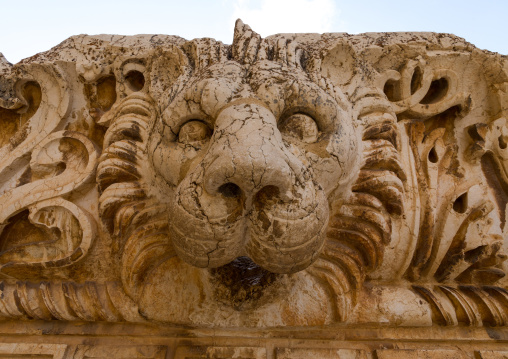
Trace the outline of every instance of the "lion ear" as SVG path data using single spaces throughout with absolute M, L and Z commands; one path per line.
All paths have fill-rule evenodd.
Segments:
M 157 49 L 149 65 L 150 67 L 150 94 L 152 98 L 158 99 L 159 103 L 164 106 L 173 96 L 178 90 L 180 86 L 175 86 L 183 76 L 189 73 L 191 69 L 191 64 L 186 54 L 180 46 L 172 45 L 173 46 Z
M 358 55 L 352 46 L 344 39 L 326 48 L 321 52 L 321 56 L 313 58 L 309 66 L 308 70 L 318 72 L 322 78 L 324 78 L 331 82 L 334 86 L 340 88 L 347 87 L 354 82 L 354 77 L 358 74 L 359 64 Z

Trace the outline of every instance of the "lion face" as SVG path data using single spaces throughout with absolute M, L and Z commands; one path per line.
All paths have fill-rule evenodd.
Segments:
M 247 256 L 264 269 L 276 273 L 294 273 L 307 267 L 316 260 L 323 246 L 329 217 L 330 203 L 338 200 L 349 190 L 360 163 L 359 141 L 353 127 L 351 111 L 346 105 L 338 102 L 310 80 L 301 69 L 291 69 L 279 63 L 263 60 L 248 67 L 232 61 L 211 66 L 192 77 L 156 121 L 149 145 L 149 161 L 155 170 L 152 180 L 157 197 L 168 204 L 169 235 L 178 256 L 191 265 L 206 268 L 215 268 L 226 264 L 238 257 Z
M 286 39 L 262 39 L 247 26 L 237 22 L 234 44 L 229 47 L 203 39 L 189 42 L 173 49 L 145 68 L 151 79 L 148 90 L 128 94 L 100 121 L 109 124 L 97 173 L 101 195 L 99 205 L 104 224 L 116 240 L 122 263 L 121 273 L 124 289 L 146 317 L 166 322 L 234 326 L 318 325 L 345 320 L 354 306 L 365 276 L 381 263 L 384 249 L 391 236 L 390 214 L 401 214 L 402 192 L 395 118 L 384 95 L 376 89 L 364 88 L 345 97 L 339 88 L 320 76 L 320 56 L 305 54 L 298 44 Z M 273 307 L 281 316 L 273 317 Z

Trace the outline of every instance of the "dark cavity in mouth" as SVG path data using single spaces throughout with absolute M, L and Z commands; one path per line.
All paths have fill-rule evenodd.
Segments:
M 263 295 L 266 288 L 276 281 L 279 275 L 266 270 L 255 263 L 248 257 L 239 257 L 231 262 L 223 266 L 216 268 L 210 270 L 212 276 L 218 285 L 217 292 L 218 299 L 228 301 L 235 309 L 240 310 L 245 308 L 247 302 L 251 303 L 257 300 Z

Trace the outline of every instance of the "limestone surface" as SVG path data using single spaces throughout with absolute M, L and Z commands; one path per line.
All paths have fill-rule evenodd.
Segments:
M 478 49 L 457 36 L 436 33 L 280 34 L 263 38 L 238 19 L 231 46 L 209 38 L 189 40 L 169 35 L 82 35 L 71 37 L 52 49 L 12 65 L 0 55 L 0 357 L 106 358 L 507 358 L 508 341 L 508 224 L 508 57 Z

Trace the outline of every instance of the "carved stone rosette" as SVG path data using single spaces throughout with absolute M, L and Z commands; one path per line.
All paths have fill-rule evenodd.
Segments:
M 456 36 L 430 33 L 340 34 L 284 34 L 264 38 L 237 20 L 232 46 L 207 38 L 188 41 L 175 36 L 74 36 L 49 51 L 10 65 L 0 54 L 0 317 L 17 322 L 122 322 L 126 325 L 162 325 L 171 327 L 259 329 L 322 328 L 322 334 L 337 328 L 461 327 L 495 328 L 500 334 L 508 324 L 508 290 L 506 253 L 508 248 L 508 58 L 480 50 Z M 347 348 L 331 353 L 329 349 L 240 345 L 230 350 L 220 344 L 170 350 L 163 346 L 103 349 L 85 346 L 16 349 L 0 345 L 0 356 L 31 353 L 62 358 L 122 357 L 165 358 L 265 358 L 341 357 L 354 358 L 420 358 L 419 353 Z M 424 358 L 452 358 L 444 348 Z M 475 358 L 499 358 L 484 351 L 475 351 Z

